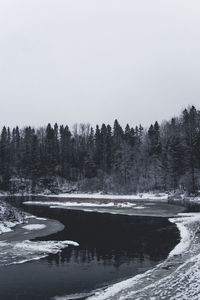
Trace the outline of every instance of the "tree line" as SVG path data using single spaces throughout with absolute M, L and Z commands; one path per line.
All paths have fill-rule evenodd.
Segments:
M 68 126 L 48 124 L 45 128 L 36 129 L 30 126 L 20 129 L 16 127 L 12 129 L 3 127 L 0 138 L 0 190 L 9 190 L 13 181 L 27 178 L 31 183 L 33 192 L 38 183 L 42 181 L 44 186 L 58 178 L 77 185 L 79 190 L 86 191 L 99 191 L 119 193 L 130 193 L 154 190 L 164 191 L 169 190 L 184 189 L 191 193 L 196 193 L 200 185 L 200 112 L 193 106 L 184 110 L 179 117 L 175 117 L 160 124 L 157 121 L 146 130 L 140 125 L 133 128 L 127 125 L 124 130 L 116 119 L 113 126 L 103 124 L 94 128 L 87 124 L 74 125 L 72 131 Z

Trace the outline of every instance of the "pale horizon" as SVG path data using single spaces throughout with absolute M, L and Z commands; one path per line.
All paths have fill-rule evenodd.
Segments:
M 200 75 L 200 43 L 198 37 L 200 33 L 200 4 L 197 0 L 192 2 L 175 0 L 163 1 L 155 0 L 149 1 L 145 0 L 127 1 L 117 0 L 104 1 L 90 0 L 80 1 L 30 0 L 8 1 L 2 0 L 0 6 L 0 25 L 2 29 L 0 33 L 1 46 L 0 51 L 0 105 L 1 111 L 0 126 L 21 127 L 28 125 L 39 127 L 51 123 L 67 124 L 71 127 L 75 123 L 89 123 L 93 126 L 104 123 L 112 125 L 116 118 L 124 128 L 127 123 L 134 127 L 140 123 L 146 128 L 156 121 L 160 122 L 179 115 L 183 109 L 189 105 L 194 105 L 198 108 L 200 97 L 199 79 Z

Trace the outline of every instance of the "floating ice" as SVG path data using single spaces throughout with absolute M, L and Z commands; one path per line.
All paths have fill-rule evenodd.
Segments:
M 48 195 L 48 197 L 51 197 L 56 198 L 54 197 L 64 198 L 89 199 L 99 199 L 118 200 L 139 200 L 137 199 L 146 200 L 166 200 L 166 202 L 168 198 L 168 194 L 164 193 L 157 193 L 159 194 L 151 193 L 141 193 L 133 195 L 114 195 L 108 194 L 104 195 L 99 193 L 86 194 L 88 193 L 81 194 L 77 193 L 69 194 L 71 193 L 65 193 L 67 194 L 52 195 Z
M 26 201 L 22 203 L 28 205 L 34 205 L 49 206 L 52 208 L 57 208 L 55 207 L 64 208 L 78 207 L 97 208 L 131 208 L 131 207 L 135 208 L 136 204 L 134 203 L 130 203 L 126 202 L 122 203 L 116 203 L 112 202 L 106 203 L 102 203 L 84 202 L 71 202 L 69 201 L 65 202 L 47 201 Z M 140 208 L 146 208 L 144 207 L 137 207 Z
M 145 207 L 143 206 L 136 206 L 138 207 L 134 207 L 134 209 L 145 209 Z
M 84 298 L 85 300 L 85 297 L 90 297 L 88 296 L 92 295 L 92 292 L 88 293 L 80 293 L 72 294 L 64 296 L 56 296 L 53 298 L 51 299 L 54 300 L 75 300 L 82 299 Z
M 50 254 L 55 254 L 59 252 L 63 249 L 69 246 L 74 246 L 76 247 L 80 245 L 77 242 L 65 240 L 66 241 L 34 241 L 24 240 L 26 241 L 18 242 L 8 242 L 4 241 L 0 242 L 0 265 L 4 265 L 17 264 L 26 262 L 34 260 L 38 260 L 47 256 Z
M 26 225 L 21 228 L 23 228 L 27 230 L 31 230 L 29 231 L 36 230 L 40 230 L 46 228 L 46 225 L 42 224 L 28 224 L 30 225 Z

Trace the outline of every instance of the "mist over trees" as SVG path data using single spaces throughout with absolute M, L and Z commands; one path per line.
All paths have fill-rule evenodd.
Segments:
M 13 182 L 29 183 L 32 193 L 37 190 L 38 184 L 41 188 L 46 188 L 57 182 L 68 182 L 82 191 L 98 191 L 120 193 L 130 193 L 154 190 L 164 191 L 169 190 L 184 189 L 193 194 L 200 188 L 200 112 L 193 106 L 184 110 L 180 116 L 158 125 L 157 121 L 146 130 L 140 125 L 133 128 L 127 125 L 124 130 L 116 119 L 114 125 L 104 124 L 93 129 L 89 124 L 74 125 L 71 131 L 68 126 L 49 125 L 45 128 L 36 129 L 29 126 L 22 129 L 17 127 L 12 129 L 3 127 L 0 139 L 0 190 L 11 191 L 13 187 Z

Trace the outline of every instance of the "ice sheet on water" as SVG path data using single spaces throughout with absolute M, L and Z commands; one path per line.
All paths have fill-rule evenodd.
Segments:
M 29 261 L 34 260 L 38 260 L 49 255 L 50 254 L 55 254 L 59 252 L 63 249 L 69 246 L 74 246 L 76 247 L 80 245 L 77 242 L 65 240 L 66 241 L 34 241 L 24 240 L 26 241 L 18 242 L 11 242 L 1 241 L 0 244 L 0 265 L 6 265 L 23 263 Z
M 122 203 L 117 203 L 111 202 L 104 204 L 106 203 L 101 203 L 83 202 L 71 202 L 69 201 L 65 202 L 47 201 L 26 201 L 22 203 L 28 205 L 35 205 L 50 206 L 51 208 L 62 207 L 62 208 L 66 207 L 77 207 L 98 208 L 96 207 L 103 208 L 114 208 L 112 207 L 119 208 L 135 208 L 136 206 L 136 204 L 134 203 L 130 203 L 126 202 Z M 142 207 L 138 207 L 138 209 L 140 208 L 144 208 Z
M 168 194 L 166 193 L 160 193 L 156 194 L 152 192 L 153 193 L 141 193 L 133 195 L 120 195 L 104 194 L 106 195 L 99 193 L 83 193 L 85 194 L 77 193 L 70 193 L 54 195 L 48 195 L 48 197 L 70 198 L 72 199 L 73 198 L 78 199 L 76 198 L 83 199 L 99 199 L 118 200 L 139 200 L 137 199 L 146 200 L 156 200 L 160 201 L 161 200 L 166 200 L 166 202 L 168 198 Z
M 145 209 L 145 207 L 143 206 L 138 206 L 134 207 L 134 209 Z
M 88 292 L 90 293 L 84 292 L 86 293 L 82 292 L 84 293 L 79 293 L 71 294 L 63 296 L 56 296 L 51 299 L 54 300 L 76 300 L 85 298 L 90 296 L 90 294 L 91 296 L 93 292 Z
M 46 225 L 42 224 L 28 224 L 30 225 L 26 225 L 21 228 L 32 231 L 33 230 L 40 230 L 46 228 Z
M 23 263 L 28 261 L 35 260 L 42 258 L 51 254 L 55 254 L 60 251 L 66 247 L 71 246 L 80 246 L 77 242 L 65 240 L 66 241 L 33 241 L 25 240 L 23 241 L 0 241 L 0 265 L 6 265 L 10 264 Z M 17 224 L 26 223 L 28 219 L 47 220 L 42 218 L 38 218 L 32 215 L 25 214 L 4 201 L 0 201 L 0 234 L 12 231 L 12 227 L 16 226 Z M 33 230 L 40 230 L 46 228 L 46 224 L 27 224 L 22 226 L 23 229 L 32 231 Z

